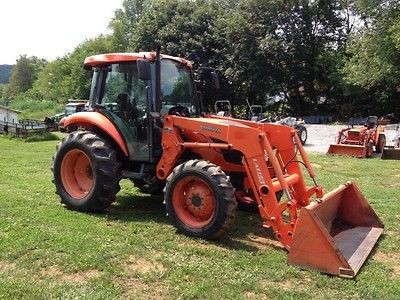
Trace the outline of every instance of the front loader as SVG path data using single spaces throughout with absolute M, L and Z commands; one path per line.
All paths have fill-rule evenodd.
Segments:
M 335 144 L 331 144 L 328 150 L 328 154 L 346 155 L 361 158 L 370 158 L 375 150 L 376 153 L 381 153 L 386 144 L 386 137 L 384 133 L 384 127 L 378 125 L 378 118 L 375 116 L 369 116 L 366 120 L 364 125 L 355 127 L 351 126 L 340 130 Z
M 178 230 L 187 235 L 207 239 L 219 238 L 233 223 L 238 200 L 247 204 L 256 204 L 263 221 L 263 226 L 272 230 L 276 237 L 289 252 L 289 263 L 298 266 L 350 278 L 355 276 L 383 231 L 383 225 L 355 183 L 348 182 L 329 193 L 324 194 L 323 189 L 318 183 L 313 169 L 294 129 L 286 126 L 202 114 L 193 78 L 191 63 L 184 59 L 161 54 L 157 52 L 97 55 L 86 58 L 84 66 L 94 70 L 91 93 L 93 111 L 74 114 L 62 120 L 64 127 L 77 126 L 81 129 L 66 136 L 58 146 L 54 159 L 53 171 L 56 190 L 64 204 L 69 208 L 81 211 L 102 211 L 111 205 L 120 189 L 119 182 L 122 178 L 130 179 L 139 189 L 152 193 L 163 191 L 166 210 L 171 221 Z M 308 188 L 302 169 L 304 165 L 313 185 Z

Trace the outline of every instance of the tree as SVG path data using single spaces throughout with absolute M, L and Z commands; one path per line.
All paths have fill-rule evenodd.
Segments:
M 93 39 L 87 40 L 79 45 L 73 52 L 51 62 L 39 73 L 38 78 L 29 92 L 30 96 L 39 99 L 47 99 L 62 102 L 70 98 L 81 99 L 88 99 L 89 95 L 91 79 L 91 72 L 83 69 L 83 64 L 84 60 L 87 56 L 114 51 L 110 37 L 99 36 Z
M 340 6 L 336 1 L 260 1 L 251 0 L 242 2 L 232 13 L 226 15 L 219 23 L 219 33 L 226 41 L 224 73 L 231 81 L 236 93 L 240 95 L 240 99 L 248 98 L 250 102 L 264 104 L 268 95 L 283 94 L 292 110 L 291 112 L 300 115 L 317 107 L 319 99 L 318 82 L 322 67 L 319 63 L 320 57 L 331 51 L 337 46 L 342 23 L 339 16 Z
M 133 17 L 125 16 L 121 15 L 128 12 L 124 11 L 119 11 L 118 19 L 127 20 L 134 20 L 136 25 L 130 28 L 128 50 L 136 52 L 141 51 L 150 51 L 155 50 L 159 44 L 163 53 L 187 58 L 194 62 L 195 68 L 202 66 L 212 66 L 217 67 L 220 61 L 218 39 L 213 32 L 215 27 L 214 23 L 218 15 L 222 15 L 224 13 L 217 2 L 208 0 L 197 1 L 183 0 L 162 0 L 158 1 L 148 2 L 140 15 L 137 14 Z M 207 103 L 213 101 L 207 97 L 203 100 Z M 119 33 L 114 31 L 113 37 Z
M 114 16 L 109 25 L 113 32 L 112 37 L 112 42 L 117 51 L 124 52 L 128 50 L 130 42 L 131 41 L 133 32 L 137 29 L 137 25 L 144 13 L 149 1 L 143 0 L 124 0 L 121 9 L 116 10 Z
M 349 58 L 343 69 L 347 82 L 365 89 L 369 95 L 370 109 L 372 109 L 377 113 L 383 114 L 394 111 L 400 115 L 400 41 L 400 4 L 396 1 L 380 1 L 376 4 L 373 0 L 367 1 L 360 1 L 360 8 L 369 19 L 369 25 L 356 35 L 354 35 L 349 46 L 348 51 Z
M 21 55 L 17 60 L 16 64 L 13 68 L 11 73 L 10 84 L 9 89 L 12 95 L 16 95 L 20 93 L 24 92 L 30 89 L 37 78 L 38 73 L 41 71 L 46 64 L 46 60 L 37 58 L 36 56 L 28 57 L 25 55 Z

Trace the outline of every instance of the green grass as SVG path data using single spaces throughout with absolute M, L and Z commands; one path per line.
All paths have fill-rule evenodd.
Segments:
M 400 161 L 384 161 L 377 159 L 358 159 L 320 155 L 309 155 L 320 181 L 328 191 L 347 180 L 355 180 L 385 225 L 385 231 L 377 246 L 355 279 L 351 280 L 330 276 L 314 271 L 300 269 L 287 264 L 287 254 L 273 238 L 270 231 L 261 227 L 260 217 L 256 214 L 238 211 L 234 226 L 221 240 L 212 242 L 191 238 L 178 234 L 165 215 L 162 198 L 154 198 L 138 193 L 127 180 L 122 183 L 122 190 L 117 196 L 117 201 L 105 214 L 87 214 L 74 212 L 62 207 L 51 183 L 52 175 L 50 169 L 57 141 L 28 142 L 0 137 L 0 299 L 214 299 L 396 299 L 400 292 L 400 242 L 398 225 L 400 218 L 399 200 L 400 176 Z

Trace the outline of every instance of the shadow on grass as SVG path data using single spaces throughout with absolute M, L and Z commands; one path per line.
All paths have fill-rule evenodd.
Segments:
M 217 246 L 232 250 L 241 250 L 249 252 L 256 252 L 271 249 L 276 249 L 280 251 L 284 249 L 276 239 L 271 230 L 262 227 L 262 222 L 261 218 L 257 212 L 242 211 L 237 210 L 235 222 L 231 228 L 219 238 L 215 240 L 209 240 L 208 242 Z M 125 195 L 121 196 L 117 196 L 117 200 L 110 208 L 106 210 L 105 214 L 99 214 L 95 216 L 112 221 L 127 222 L 143 221 L 144 222 L 151 220 L 161 224 L 171 224 L 166 214 L 162 196 L 140 195 Z M 180 234 L 177 230 L 176 234 Z
M 100 214 L 96 216 L 105 218 L 109 220 L 115 221 L 116 220 L 122 222 L 143 221 L 147 221 L 151 220 L 157 222 L 157 223 L 168 224 L 169 222 L 165 212 L 165 207 L 163 203 L 163 199 L 161 196 L 141 195 L 125 195 L 123 196 L 117 196 L 116 202 L 106 210 L 104 214 Z
M 262 225 L 262 221 L 258 212 L 239 211 L 237 213 L 235 222 L 230 230 L 218 240 L 212 241 L 214 244 L 227 249 L 238 250 L 244 250 L 250 252 L 257 252 L 272 249 L 281 251 L 285 249 L 275 237 L 271 229 L 264 228 Z

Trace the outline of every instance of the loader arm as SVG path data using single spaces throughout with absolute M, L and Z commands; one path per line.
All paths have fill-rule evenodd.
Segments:
M 162 139 L 163 155 L 157 167 L 157 176 L 161 179 L 165 179 L 174 167 L 184 151 L 190 149 L 236 150 L 242 153 L 242 169 L 249 180 L 252 191 L 259 208 L 265 227 L 272 227 L 275 234 L 285 247 L 289 250 L 297 218 L 297 209 L 309 204 L 311 195 L 316 194 L 318 198 L 322 197 L 322 188 L 317 186 L 307 189 L 297 156 L 298 151 L 303 158 L 303 162 L 309 169 L 309 173 L 313 176 L 315 175 L 294 129 L 289 127 L 271 124 L 265 124 L 254 126 L 252 122 L 238 122 L 232 119 L 204 118 L 187 118 L 176 116 L 167 116 L 165 120 Z M 209 143 L 199 138 L 199 142 L 187 141 L 185 137 L 185 132 L 192 133 L 198 133 L 199 137 L 208 137 Z M 286 201 L 279 202 L 275 194 L 282 190 L 286 196 Z M 282 215 L 286 210 L 289 214 L 289 220 L 285 220 Z M 211 160 L 209 156 L 202 158 Z
M 328 273 L 350 278 L 356 275 L 383 231 L 383 225 L 361 192 L 354 183 L 349 182 L 324 196 L 322 188 L 316 183 L 314 171 L 294 129 L 286 126 L 271 124 L 261 124 L 228 118 L 188 118 L 170 115 L 165 117 L 162 139 L 163 155 L 157 166 L 157 176 L 161 179 L 166 179 L 187 149 L 204 155 L 203 159 L 213 162 L 214 156 L 209 156 L 207 151 L 200 150 L 226 151 L 235 150 L 242 154 L 241 166 L 251 189 L 253 198 L 257 203 L 264 227 L 271 228 L 277 238 L 289 252 L 289 263 L 300 267 L 316 269 Z M 305 166 L 315 186 L 307 188 L 300 164 Z M 275 195 L 282 190 L 285 196 L 284 200 L 279 201 Z M 198 141 L 192 141 L 196 133 L 199 137 Z M 312 195 L 316 198 L 314 202 L 310 203 Z

